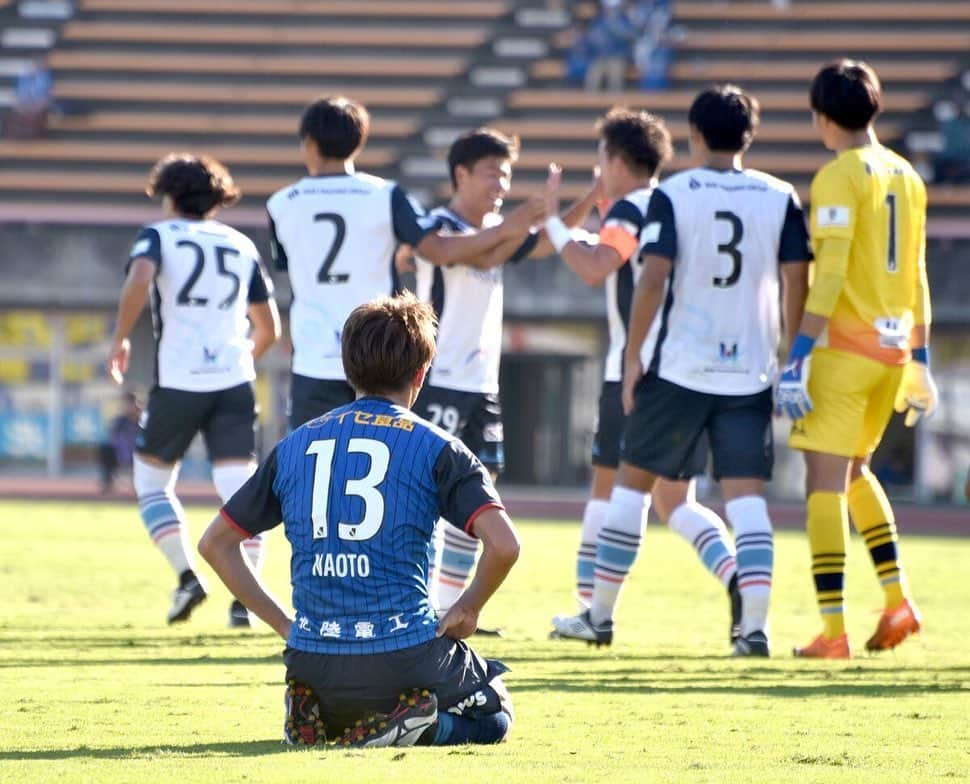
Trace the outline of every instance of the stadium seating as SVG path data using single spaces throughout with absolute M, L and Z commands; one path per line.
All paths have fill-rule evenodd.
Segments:
M 0 142 L 0 216 L 27 217 L 33 205 L 62 205 L 90 217 L 93 205 L 105 204 L 107 214 L 140 218 L 146 170 L 157 157 L 170 149 L 193 149 L 215 154 L 231 167 L 245 193 L 243 214 L 256 216 L 263 198 L 302 170 L 295 138 L 300 108 L 317 94 L 342 91 L 363 101 L 372 111 L 372 135 L 360 165 L 379 174 L 404 180 L 417 194 L 434 199 L 448 194 L 442 154 L 456 133 L 485 122 L 522 135 L 523 150 L 514 184 L 513 199 L 541 186 L 549 159 L 566 167 L 565 195 L 582 193 L 594 164 L 595 119 L 615 104 L 651 109 L 668 117 L 679 153 L 673 167 L 686 165 L 686 109 L 697 88 L 714 81 L 738 81 L 755 92 L 762 105 L 762 127 L 748 162 L 793 180 L 804 195 L 812 172 L 827 158 L 810 125 L 805 87 L 820 63 L 845 51 L 870 59 L 884 78 L 887 107 L 878 129 L 889 143 L 903 139 L 914 117 L 929 112 L 939 85 L 959 72 L 969 45 L 970 5 L 952 0 L 917 6 L 888 0 L 861 0 L 855 3 L 800 0 L 784 11 L 763 0 L 723 3 L 683 0 L 671 3 L 676 44 L 667 91 L 639 91 L 632 68 L 622 94 L 589 93 L 567 84 L 563 70 L 567 20 L 540 0 L 419 0 L 405 3 L 386 0 L 78 0 L 73 18 L 57 23 L 57 43 L 48 56 L 60 113 L 52 115 L 46 139 Z M 931 188 L 931 215 L 952 219 L 970 207 L 970 188 Z M 570 4 L 582 18 L 596 13 L 596 1 Z M 0 14 L 12 15 L 12 4 L 0 0 Z

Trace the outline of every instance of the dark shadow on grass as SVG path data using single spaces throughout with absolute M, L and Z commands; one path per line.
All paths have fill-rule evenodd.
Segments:
M 82 656 L 68 660 L 64 659 L 7 659 L 0 662 L 0 669 L 23 668 L 72 668 L 84 666 L 162 666 L 211 665 L 245 665 L 273 663 L 282 665 L 282 656 L 278 654 L 270 655 L 236 656 L 202 655 L 195 657 L 120 656 L 115 658 L 86 658 Z
M 64 647 L 74 649 L 99 648 L 167 647 L 178 645 L 189 647 L 200 647 L 224 645 L 261 644 L 275 641 L 269 632 L 262 634 L 255 634 L 245 631 L 198 634 L 183 638 L 179 633 L 151 635 L 147 635 L 111 627 L 98 636 L 87 632 L 83 634 L 49 636 L 42 634 L 14 636 L 0 633 L 0 644 L 43 645 L 53 648 Z
M 23 751 L 0 751 L 0 760 L 23 760 L 32 761 L 74 759 L 101 759 L 150 758 L 161 755 L 210 756 L 241 757 L 263 756 L 287 753 L 307 753 L 308 749 L 295 749 L 286 745 L 278 739 L 247 742 L 203 743 L 180 745 L 175 744 L 152 746 L 101 748 L 90 748 L 83 746 L 73 749 L 54 749 Z

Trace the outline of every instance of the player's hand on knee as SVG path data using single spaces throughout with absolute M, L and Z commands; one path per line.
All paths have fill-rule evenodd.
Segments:
M 463 639 L 473 635 L 478 626 L 479 612 L 473 608 L 465 605 L 459 599 L 445 614 L 438 622 L 437 637 L 446 637 L 454 639 Z
M 936 408 L 938 401 L 938 391 L 927 364 L 914 359 L 904 367 L 902 379 L 895 398 L 895 411 L 906 414 L 905 423 L 906 427 L 913 427 L 923 415 L 929 416 Z
M 786 364 L 782 372 L 776 392 L 776 412 L 795 420 L 801 419 L 812 410 L 812 403 L 808 391 L 808 379 L 810 367 L 811 357 L 807 356 L 803 358 L 791 360 Z

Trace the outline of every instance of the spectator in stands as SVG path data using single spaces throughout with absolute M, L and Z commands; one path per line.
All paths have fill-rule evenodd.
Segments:
M 664 89 L 668 83 L 667 74 L 671 57 L 669 42 L 669 29 L 671 14 L 668 0 L 640 0 L 631 7 L 631 20 L 636 32 L 636 41 L 633 48 L 633 60 L 639 72 L 639 84 L 642 89 L 651 90 Z
M 590 53 L 590 64 L 586 73 L 585 86 L 588 91 L 599 91 L 604 85 L 610 92 L 618 92 L 623 89 L 626 69 L 631 60 L 632 46 L 636 32 L 630 19 L 622 6 L 621 0 L 603 0 L 602 8 L 589 27 L 587 37 Z
M 108 439 L 98 446 L 98 461 L 101 484 L 101 492 L 106 494 L 111 492 L 120 468 L 131 469 L 132 465 L 136 438 L 138 434 L 142 408 L 135 394 L 127 391 L 123 396 L 123 408 L 120 414 L 113 420 L 109 429 Z
M 38 57 L 33 60 L 28 68 L 17 79 L 15 87 L 15 105 L 7 123 L 5 134 L 8 138 L 25 139 L 37 138 L 46 135 L 48 115 L 50 111 L 53 85 L 53 77 L 44 60 Z
M 591 47 L 588 32 L 588 24 L 582 20 L 576 20 L 570 30 L 570 44 L 567 52 L 566 63 L 566 79 L 571 83 L 584 84 L 589 67 L 591 55 Z
M 939 128 L 943 147 L 934 162 L 934 182 L 942 183 L 964 184 L 970 182 L 970 95 L 964 95 L 962 111 L 952 111 L 941 119 Z

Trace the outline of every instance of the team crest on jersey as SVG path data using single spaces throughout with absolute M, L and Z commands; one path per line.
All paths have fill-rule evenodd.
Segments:
M 721 362 L 735 362 L 739 359 L 738 344 L 735 342 L 731 343 L 721 342 L 719 344 L 719 358 Z
M 819 228 L 847 228 L 850 223 L 850 208 L 847 206 L 834 205 L 832 206 L 821 206 L 817 208 L 816 217 L 816 221 Z

